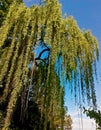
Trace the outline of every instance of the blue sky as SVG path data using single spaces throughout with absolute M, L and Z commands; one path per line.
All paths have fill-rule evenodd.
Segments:
M 101 54 L 101 0 L 60 0 L 61 4 L 62 2 L 62 7 L 63 13 L 66 13 L 68 15 L 72 15 L 76 20 L 78 24 L 81 29 L 90 29 L 92 32 L 97 38 L 99 42 L 99 46 L 100 52 Z M 70 105 L 70 101 L 66 100 L 66 103 L 68 107 L 69 105 L 69 110 L 73 118 L 73 122 L 74 122 L 73 126 L 73 130 L 82 130 L 80 123 L 80 121 L 78 115 L 79 111 L 77 109 L 79 108 L 74 107 L 74 104 L 72 99 L 71 102 L 72 102 Z M 97 97 L 97 101 L 100 111 L 101 109 L 101 55 L 97 64 L 98 79 L 99 80 L 95 82 L 95 85 Z M 83 116 L 83 118 L 84 130 L 95 130 L 95 127 L 93 119 L 92 121 L 87 118 Z M 68 93 L 67 95 L 67 99 L 69 99 L 70 95 Z M 87 128 L 84 127 L 86 126 Z
M 63 13 L 66 13 L 68 15 L 72 15 L 76 20 L 78 24 L 81 29 L 90 29 L 92 31 L 93 35 L 95 35 L 97 38 L 99 42 L 99 48 L 101 53 L 101 0 L 60 0 L 61 4 L 62 2 L 62 7 Z M 97 65 L 98 77 L 98 82 L 96 82 L 96 89 L 98 98 L 100 98 L 101 86 L 100 88 L 101 82 L 101 76 L 100 78 L 101 74 L 101 57 L 100 55 L 99 61 Z
M 62 8 L 63 14 L 65 13 L 68 15 L 66 16 L 71 15 L 74 17 L 78 24 L 81 29 L 86 29 L 86 30 L 90 29 L 92 31 L 93 35 L 95 35 L 97 38 L 99 42 L 99 48 L 101 53 L 101 0 L 60 0 L 61 5 L 62 3 Z M 97 95 L 98 103 L 99 108 L 101 109 L 101 99 L 100 101 L 101 95 L 100 97 L 101 89 L 101 57 L 100 55 L 99 62 L 97 64 L 98 77 L 98 81 L 95 82 L 96 91 Z M 68 93 L 67 96 L 66 104 L 69 105 L 70 112 L 72 115 L 73 116 L 77 114 L 75 110 L 77 109 L 73 106 L 76 104 L 72 103 L 71 104 L 70 105 L 70 100 L 67 100 L 71 97 L 70 96 Z M 33 5 L 32 4 L 37 2 L 38 4 L 39 0 L 24 0 L 27 6 Z M 74 130 L 80 130 L 82 129 L 78 128 L 80 126 L 77 126 L 77 122 L 78 122 L 75 117 L 74 119 L 75 123 L 74 125 L 75 125 L 73 129 Z M 94 124 L 93 120 L 90 125 L 89 123 L 88 125 L 91 126 L 91 127 L 89 127 L 89 130 L 92 129 L 90 130 L 95 130 L 95 127 L 92 127 Z M 84 120 L 87 127 L 87 123 L 86 121 L 89 119 L 84 119 Z M 86 127 L 85 130 L 88 130 Z M 91 125 L 92 123 L 93 125 Z M 72 102 L 72 99 L 71 101 Z
M 101 50 L 101 0 L 60 0 L 61 4 L 62 4 L 62 8 L 63 14 L 65 13 L 68 15 L 66 16 L 71 15 L 74 17 L 78 24 L 81 29 L 87 29 L 85 30 L 90 29 L 92 31 L 93 35 L 95 35 L 97 38 L 99 42 L 99 47 L 100 47 L 99 49 Z M 101 70 L 99 69 L 101 61 L 101 56 L 100 58 L 97 68 L 98 66 L 98 70 L 99 72 L 97 73 L 101 74 Z
M 99 40 L 101 40 L 100 36 L 101 32 L 101 23 L 100 25 L 101 19 L 101 0 L 60 0 L 61 4 L 62 2 L 62 9 L 64 14 L 66 11 L 67 15 L 73 15 L 76 20 L 77 20 L 78 24 L 81 27 L 79 28 L 91 29 L 94 35 L 96 35 Z

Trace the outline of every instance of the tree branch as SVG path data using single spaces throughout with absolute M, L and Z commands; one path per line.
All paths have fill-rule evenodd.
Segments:
M 49 51 L 50 51 L 50 48 L 48 48 L 43 50 L 42 50 L 37 58 L 34 59 L 37 60 L 42 60 L 41 57 L 44 52 Z

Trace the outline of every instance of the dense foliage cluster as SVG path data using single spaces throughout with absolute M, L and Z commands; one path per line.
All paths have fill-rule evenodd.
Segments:
M 3 21 L 4 21 L 7 14 L 9 10 L 10 5 L 12 4 L 13 0 L 0 0 L 0 27 L 2 25 Z M 15 0 L 19 3 L 21 3 L 23 1 L 21 0 Z
M 94 119 L 97 125 L 97 129 L 101 129 L 101 111 L 99 110 L 98 110 L 90 109 L 92 110 L 88 109 L 88 110 L 84 108 L 84 113 L 86 113 L 86 115 L 92 119 Z
M 96 108 L 96 98 L 94 86 L 94 79 L 93 74 L 96 73 L 96 60 L 98 57 L 98 43 L 96 39 L 90 31 L 81 31 L 73 17 L 62 17 L 61 6 L 58 0 L 46 0 L 40 5 L 34 5 L 28 9 L 23 2 L 14 1 L 7 10 L 8 11 L 2 9 L 6 7 L 5 3 L 1 2 L 0 8 L 2 17 L 1 20 L 2 22 L 0 30 L 0 94 L 0 125 L 2 130 L 17 129 L 32 130 L 55 130 L 57 127 L 56 122 L 60 121 L 60 126 L 61 130 L 63 129 L 64 119 L 65 114 L 64 99 L 64 87 L 60 85 L 60 76 L 63 80 L 65 79 L 70 82 L 71 86 L 75 93 L 75 97 L 77 97 L 79 91 L 79 94 L 83 100 L 86 94 L 88 102 L 92 101 L 92 103 Z M 35 50 L 38 46 L 47 47 L 40 53 L 38 57 L 36 55 Z M 47 58 L 42 58 L 43 53 L 47 51 L 49 53 Z

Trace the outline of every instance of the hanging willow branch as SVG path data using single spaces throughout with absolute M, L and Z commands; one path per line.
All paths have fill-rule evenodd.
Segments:
M 49 112 L 53 112 L 52 114 L 56 112 L 55 110 L 56 104 L 52 101 L 56 99 L 56 103 L 63 111 L 63 98 L 64 92 L 63 88 L 55 87 L 55 92 L 59 95 L 60 103 L 57 97 L 52 97 L 51 95 L 54 91 L 54 82 L 58 85 L 59 81 L 53 80 L 52 69 L 53 71 L 57 60 L 60 56 L 61 52 L 61 58 L 62 76 L 71 83 L 74 89 L 76 95 L 78 95 L 77 90 L 81 93 L 83 99 L 86 93 L 88 101 L 92 100 L 93 105 L 96 106 L 96 98 L 94 86 L 94 79 L 93 75 L 96 65 L 96 60 L 99 56 L 98 45 L 96 38 L 92 35 L 90 31 L 81 31 L 73 17 L 62 18 L 61 6 L 57 0 L 45 0 L 45 4 L 39 6 L 35 5 L 30 8 L 28 8 L 22 3 L 18 5 L 15 1 L 10 8 L 6 18 L 3 24 L 0 29 L 1 34 L 0 35 L 0 86 L 2 87 L 2 91 L 0 97 L 0 103 L 8 101 L 7 112 L 5 117 L 3 126 L 2 130 L 8 130 L 12 119 L 12 115 L 17 101 L 20 94 L 23 89 L 26 96 L 26 90 L 28 90 L 27 97 L 25 103 L 21 105 L 23 109 L 25 105 L 28 109 L 29 88 L 32 84 L 36 85 L 33 90 L 37 96 L 33 98 L 37 99 L 38 95 L 37 92 L 43 91 L 42 97 L 43 103 L 41 110 L 45 112 L 45 116 L 44 129 L 46 129 L 47 123 L 51 119 L 47 120 L 49 116 Z M 29 71 L 28 65 L 30 64 L 32 52 L 33 50 L 33 46 L 38 46 L 37 41 L 41 39 L 43 43 L 47 43 L 47 47 L 47 48 L 42 51 L 36 59 L 40 59 L 44 51 L 49 51 L 50 56 L 49 57 L 49 65 L 45 68 L 47 68 L 45 72 L 47 76 L 46 80 L 42 81 L 42 74 L 40 77 L 38 74 L 38 81 L 36 77 L 36 81 L 29 83 Z M 63 126 L 63 117 L 61 117 L 61 129 Z M 5 40 L 9 37 L 10 39 L 9 45 Z M 51 122 L 51 129 L 54 123 L 55 122 Z M 33 70 L 31 76 L 34 80 L 33 74 Z M 44 87 L 41 87 L 43 83 Z M 54 78 L 58 79 L 56 76 Z M 52 118 L 55 120 L 53 116 Z M 60 104 L 59 106 L 58 101 Z M 59 67 L 56 68 L 59 69 Z

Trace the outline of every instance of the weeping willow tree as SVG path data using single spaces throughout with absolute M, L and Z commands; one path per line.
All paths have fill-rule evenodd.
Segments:
M 3 114 L 2 121 L 2 130 L 8 130 L 11 126 L 14 118 L 14 114 L 18 109 L 18 105 L 20 109 L 19 120 L 22 124 L 29 120 L 27 120 L 30 115 L 30 107 L 31 101 L 38 105 L 38 110 L 40 110 L 41 128 L 31 127 L 31 129 L 39 129 L 44 130 L 48 129 L 53 130 L 55 129 L 55 122 L 59 117 L 61 121 L 61 129 L 63 129 L 64 111 L 64 87 L 61 87 L 59 77 L 62 77 L 62 79 L 65 79 L 70 82 L 71 90 L 74 90 L 75 94 L 75 98 L 77 98 L 78 92 L 82 100 L 86 96 L 88 102 L 92 103 L 95 108 L 96 106 L 96 98 L 94 86 L 94 74 L 96 74 L 96 61 L 98 57 L 98 43 L 96 39 L 90 31 L 81 31 L 73 17 L 62 17 L 61 6 L 58 0 L 46 0 L 40 5 L 34 5 L 28 9 L 23 3 L 13 2 L 10 7 L 6 17 L 0 29 L 1 34 L 0 35 L 0 108 Z M 39 45 L 46 46 L 46 49 L 43 50 L 37 58 L 36 55 L 32 48 L 36 49 L 35 46 L 41 46 Z M 49 51 L 49 56 L 45 59 L 40 58 L 45 51 Z M 30 125 L 35 124 L 35 115 Z M 33 66 L 30 68 L 28 67 L 31 62 Z M 42 42 L 38 43 L 40 39 Z M 55 72 L 55 66 L 57 67 Z M 7 38 L 9 40 L 7 43 Z

